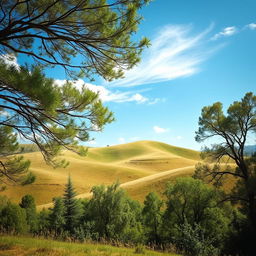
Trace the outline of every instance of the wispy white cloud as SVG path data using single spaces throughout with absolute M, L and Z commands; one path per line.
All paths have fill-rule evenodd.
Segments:
M 251 23 L 245 26 L 251 30 L 256 30 L 256 23 Z
M 167 128 L 163 128 L 158 126 L 154 126 L 153 129 L 155 132 L 155 133 L 160 134 L 161 133 L 165 133 L 169 131 L 169 129 Z
M 135 91 L 122 92 L 117 90 L 113 91 L 110 90 L 103 86 L 93 85 L 95 84 L 85 83 L 82 79 L 78 79 L 78 80 L 72 82 L 76 88 L 81 89 L 84 87 L 88 88 L 90 90 L 99 94 L 99 98 L 104 102 L 114 102 L 118 103 L 129 102 L 135 102 L 139 104 L 146 103 L 152 105 L 165 100 L 158 98 L 151 98 L 153 99 L 144 96 L 140 93 Z M 66 82 L 66 80 L 60 80 L 56 79 L 55 82 L 58 86 L 63 86 Z
M 159 31 L 156 37 L 151 40 L 151 46 L 145 50 L 141 63 L 132 69 L 125 72 L 125 78 L 109 83 L 110 86 L 116 87 L 120 86 L 127 87 L 145 84 L 151 84 L 159 82 L 172 80 L 178 78 L 192 75 L 199 72 L 201 63 L 210 57 L 210 55 L 217 49 L 207 49 L 206 45 L 209 40 L 205 38 L 212 29 L 212 25 L 208 27 L 205 31 L 195 35 L 191 35 L 192 31 L 192 26 L 188 25 L 168 25 Z
M 216 40 L 222 37 L 229 37 L 237 33 L 238 31 L 237 27 L 233 26 L 229 26 L 231 27 L 227 27 L 225 28 L 221 31 L 220 32 L 215 34 L 211 39 L 212 40 Z

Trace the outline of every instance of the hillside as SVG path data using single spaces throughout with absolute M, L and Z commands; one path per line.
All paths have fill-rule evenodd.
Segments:
M 40 152 L 34 152 L 23 154 L 26 158 L 31 160 L 31 170 L 37 177 L 36 183 L 23 187 L 17 186 L 9 188 L 2 193 L 13 199 L 17 203 L 24 194 L 31 194 L 35 197 L 37 205 L 40 205 L 51 202 L 52 198 L 63 194 L 64 187 L 67 181 L 67 178 L 70 173 L 75 187 L 78 194 L 88 194 L 93 185 L 106 184 L 110 184 L 118 180 L 127 191 L 132 196 L 136 199 L 143 200 L 144 196 L 150 191 L 154 190 L 159 192 L 163 191 L 165 185 L 168 180 L 180 175 L 190 175 L 193 171 L 193 167 L 199 159 L 199 152 L 187 149 L 176 147 L 163 143 L 152 141 L 140 141 L 126 144 L 101 148 L 90 148 L 86 157 L 79 156 L 69 151 L 64 151 L 62 157 L 70 162 L 69 166 L 65 168 L 54 169 L 45 163 Z M 139 179 L 139 182 L 134 182 L 129 185 L 129 182 L 133 181 Z M 145 177 L 150 177 L 152 178 L 141 179 Z M 175 169 L 179 170 L 178 173 Z

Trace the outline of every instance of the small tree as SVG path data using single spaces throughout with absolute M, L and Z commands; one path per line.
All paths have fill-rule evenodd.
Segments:
M 35 201 L 32 195 L 26 195 L 22 197 L 20 205 L 21 208 L 25 209 L 26 213 L 26 217 L 27 223 L 28 224 L 30 228 L 30 232 L 36 232 L 38 227 L 38 221 L 37 217 Z
M 64 219 L 65 210 L 64 206 L 63 199 L 58 197 L 53 199 L 54 207 L 50 209 L 51 212 L 49 216 L 50 222 L 50 226 L 53 231 L 54 229 L 55 236 L 57 236 L 64 230 L 65 224 L 65 217 Z
M 40 235 L 42 235 L 46 237 L 49 235 L 50 225 L 49 218 L 50 212 L 44 208 L 44 209 L 39 212 L 38 217 L 38 229 L 37 233 Z
M 185 223 L 178 227 L 179 231 L 179 235 L 175 238 L 175 243 L 176 245 L 181 251 L 185 256 L 216 256 L 219 254 L 219 250 L 213 246 L 215 240 L 214 237 L 208 238 L 205 231 L 201 226 L 197 224 L 192 227 L 191 225 L 186 222 Z
M 88 220 L 94 223 L 94 231 L 98 233 L 100 237 L 108 239 L 112 239 L 121 240 L 125 242 L 131 241 L 133 242 L 141 240 L 141 232 L 140 225 L 138 225 L 138 217 L 137 215 L 141 210 L 136 203 L 134 203 L 128 198 L 123 189 L 120 189 L 118 183 L 115 183 L 107 187 L 103 186 L 96 186 L 92 188 L 93 195 L 88 205 Z
M 70 234 L 74 233 L 76 227 L 77 227 L 80 216 L 80 211 L 77 200 L 75 199 L 76 193 L 75 193 L 71 179 L 71 178 L 69 175 L 68 182 L 66 185 L 64 196 L 63 201 L 64 199 L 64 212 L 65 228 Z
M 18 205 L 8 202 L 6 206 L 2 209 L 0 219 L 0 225 L 3 231 L 8 232 L 21 233 L 25 233 L 27 232 L 29 228 L 27 224 L 26 217 L 26 211 L 23 209 Z
M 144 225 L 146 228 L 146 235 L 147 237 L 149 242 L 152 242 L 157 244 L 160 243 L 160 229 L 162 221 L 162 213 L 161 209 L 163 205 L 163 202 L 156 193 L 152 192 L 150 192 L 146 197 L 144 203 L 144 207 L 142 211 Z

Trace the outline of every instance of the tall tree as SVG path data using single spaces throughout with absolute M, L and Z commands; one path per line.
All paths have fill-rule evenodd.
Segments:
M 80 216 L 80 210 L 78 204 L 77 199 L 75 199 L 76 194 L 74 190 L 72 182 L 70 177 L 69 175 L 68 182 L 66 185 L 64 196 L 64 208 L 65 206 L 64 215 L 65 225 L 65 229 L 71 233 L 71 234 L 74 233 L 75 228 L 77 227 Z
M 228 107 L 226 115 L 224 114 L 221 103 L 217 102 L 212 105 L 203 108 L 199 121 L 199 128 L 196 134 L 196 140 L 199 142 L 205 141 L 206 139 L 214 137 L 218 138 L 221 142 L 212 146 L 212 148 L 206 148 L 205 151 L 206 156 L 212 157 L 216 160 L 220 160 L 227 157 L 233 160 L 236 165 L 235 169 L 228 166 L 225 170 L 219 166 L 215 166 L 214 168 L 201 168 L 200 173 L 197 175 L 212 177 L 212 179 L 218 182 L 222 179 L 222 177 L 228 176 L 236 178 L 237 181 L 232 194 L 226 199 L 236 202 L 243 206 L 243 210 L 247 213 L 249 219 L 256 233 L 256 193 L 255 189 L 256 185 L 256 157 L 254 156 L 249 157 L 245 155 L 245 146 L 249 135 L 255 136 L 256 130 L 256 97 L 253 93 L 249 92 L 240 101 L 236 101 Z

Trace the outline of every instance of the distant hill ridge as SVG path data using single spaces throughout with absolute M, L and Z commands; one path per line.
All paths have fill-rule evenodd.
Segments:
M 167 182 L 174 177 L 193 174 L 195 164 L 200 160 L 200 152 L 170 145 L 161 142 L 153 141 L 138 141 L 124 144 L 106 147 L 94 148 L 89 148 L 87 156 L 83 157 L 69 151 L 64 150 L 60 158 L 64 158 L 71 164 L 66 168 L 60 168 L 54 169 L 45 163 L 41 153 L 29 145 L 25 146 L 26 152 L 25 158 L 31 160 L 31 171 L 35 174 L 37 178 L 35 183 L 30 185 L 21 187 L 18 186 L 10 187 L 3 193 L 18 203 L 22 196 L 26 194 L 31 194 L 35 197 L 37 205 L 40 205 L 51 202 L 53 197 L 62 196 L 68 176 L 71 175 L 72 180 L 78 194 L 85 194 L 89 192 L 94 185 L 104 184 L 108 185 L 118 180 L 122 184 L 140 179 L 139 183 L 134 183 L 125 189 L 134 198 L 140 200 L 144 200 L 145 195 L 151 191 L 163 191 Z M 152 179 L 145 179 L 145 183 L 142 178 L 147 176 L 156 177 Z M 33 149 L 36 152 L 27 152 Z

